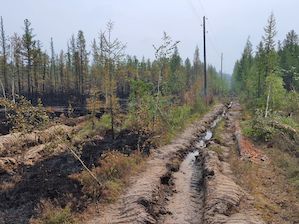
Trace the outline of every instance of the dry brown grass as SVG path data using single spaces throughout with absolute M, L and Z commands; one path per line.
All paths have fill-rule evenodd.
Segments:
M 74 224 L 76 223 L 74 218 L 73 217 L 70 207 L 68 205 L 63 208 L 60 207 L 54 204 L 53 202 L 44 200 L 46 201 L 41 201 L 38 208 L 38 213 L 40 214 L 38 218 L 33 218 L 30 220 L 30 224 Z
M 240 159 L 236 153 L 231 155 L 230 161 L 231 167 L 236 178 L 236 182 L 250 193 L 254 198 L 254 207 L 260 212 L 262 217 L 266 223 L 272 223 L 276 224 L 285 223 L 293 223 L 299 220 L 299 211 L 298 198 L 296 195 L 296 189 L 290 185 L 286 177 L 283 172 L 274 161 L 267 163 L 253 163 L 249 161 L 240 160 Z M 270 155 L 267 155 L 271 158 L 274 158 Z
M 85 171 L 81 172 L 80 174 L 72 175 L 72 177 L 78 180 L 82 183 L 83 187 L 83 192 L 90 197 L 94 199 L 106 202 L 110 202 L 115 201 L 122 192 L 125 187 L 129 184 L 129 180 L 131 176 L 139 172 L 143 169 L 144 159 L 142 155 L 138 153 L 133 154 L 129 156 L 116 151 L 106 153 L 101 159 L 100 162 L 101 166 L 92 169 L 92 171 L 103 186 L 101 186 Z

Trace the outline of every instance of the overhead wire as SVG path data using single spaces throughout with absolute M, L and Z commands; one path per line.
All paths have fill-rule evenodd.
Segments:
M 217 47 L 216 40 L 214 36 L 216 36 L 216 32 L 214 31 L 214 27 L 212 23 L 212 20 L 207 13 L 207 11 L 206 11 L 204 6 L 201 0 L 198 0 L 198 2 L 203 12 L 207 17 L 207 22 L 209 26 L 210 33 L 207 34 L 211 34 L 206 36 L 210 37 L 212 38 L 209 38 L 211 44 L 213 48 L 213 49 L 217 55 L 221 55 L 222 51 L 221 50 L 221 54 L 219 50 L 218 50 L 219 48 Z
M 212 48 L 212 49 L 217 56 L 220 56 L 222 52 L 220 53 L 218 46 L 217 48 L 216 40 L 214 36 L 216 33 L 214 30 L 211 19 L 207 13 L 203 4 L 201 0 L 198 0 L 199 5 L 201 9 L 203 15 L 205 15 L 207 19 L 206 20 L 209 26 L 209 28 L 210 32 L 206 32 L 208 33 L 207 37 Z M 187 2 L 190 7 L 195 15 L 201 22 L 202 19 L 202 15 L 201 17 L 197 10 L 192 1 L 193 0 L 187 0 Z

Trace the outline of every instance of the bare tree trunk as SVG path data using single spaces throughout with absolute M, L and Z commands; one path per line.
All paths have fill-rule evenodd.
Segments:
M 15 104 L 16 103 L 15 96 L 15 86 L 14 77 L 12 77 L 12 93 L 13 103 Z
M 6 94 L 4 86 L 0 78 L 0 83 L 2 90 L 3 96 L 6 100 Z M 7 110 L 6 106 L 4 106 L 5 114 L 6 119 L 7 117 Z
M 3 96 L 6 100 L 6 94 L 4 86 L 1 80 L 0 81 L 1 86 L 2 90 Z
M 108 62 L 108 66 L 109 82 L 109 93 L 110 91 L 109 98 L 110 109 L 111 123 L 112 138 L 114 141 L 114 118 L 112 96 L 113 95 L 112 90 L 112 75 L 110 69 L 110 61 Z
M 271 84 L 269 87 L 267 98 L 266 107 L 265 114 L 265 118 L 267 118 L 268 114 L 269 107 L 269 103 L 271 90 Z

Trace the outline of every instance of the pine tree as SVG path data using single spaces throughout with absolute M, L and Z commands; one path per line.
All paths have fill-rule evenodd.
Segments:
M 196 82 L 195 81 L 200 78 L 200 75 L 202 71 L 201 70 L 201 64 L 200 59 L 199 50 L 198 46 L 196 46 L 194 54 L 193 63 L 193 71 L 192 82 Z
M 78 59 L 79 63 L 78 67 L 79 69 L 78 73 L 79 77 L 79 86 L 80 94 L 83 95 L 84 95 L 84 81 L 87 76 L 88 70 L 88 54 L 86 48 L 86 43 L 83 31 L 79 30 L 78 33 L 77 37 L 77 41 Z
M 106 32 L 102 33 L 100 37 L 101 43 L 100 49 L 102 57 L 105 62 L 105 73 L 107 78 L 106 81 L 106 86 L 105 86 L 108 93 L 106 96 L 106 98 L 108 94 L 109 102 L 109 108 L 111 119 L 111 123 L 112 139 L 114 139 L 114 126 L 115 114 L 114 110 L 117 109 L 116 85 L 115 78 L 116 73 L 115 73 L 117 66 L 120 61 L 124 56 L 123 52 L 126 46 L 123 44 L 117 39 L 112 40 L 112 36 L 113 24 L 111 21 L 107 23 L 107 28 Z M 106 100 L 107 102 L 107 97 Z
M 299 53 L 298 36 L 293 29 L 287 35 L 285 40 L 283 41 L 283 45 L 280 51 L 279 50 L 280 60 L 280 64 L 282 68 L 283 75 L 283 79 L 285 84 L 286 89 L 289 91 L 293 90 L 299 87 L 298 83 L 299 69 L 299 63 L 298 59 Z
M 276 28 L 276 21 L 273 13 L 272 12 L 268 20 L 268 23 L 264 29 L 265 33 L 262 38 L 263 39 L 263 43 L 265 55 L 265 60 L 266 58 L 265 65 L 265 73 L 266 77 L 270 74 L 274 72 L 274 71 L 277 67 L 277 55 L 275 51 L 275 39 L 274 39 L 277 33 Z
M 23 47 L 22 52 L 22 56 L 23 54 L 26 63 L 27 77 L 27 93 L 29 97 L 32 93 L 32 64 L 34 51 L 36 43 L 37 42 L 33 39 L 35 36 L 33 33 L 33 29 L 31 28 L 31 24 L 28 19 L 25 19 L 24 22 L 24 29 L 25 33 L 23 34 L 22 41 Z

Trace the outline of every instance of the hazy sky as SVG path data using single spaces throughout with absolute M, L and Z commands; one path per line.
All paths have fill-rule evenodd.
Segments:
M 11 36 L 14 32 L 23 33 L 23 19 L 28 18 L 31 22 L 37 39 L 41 40 L 44 48 L 49 49 L 50 37 L 53 37 L 56 50 L 65 49 L 67 41 L 73 33 L 76 34 L 79 29 L 83 30 L 89 47 L 93 38 L 98 36 L 99 31 L 105 29 L 105 25 L 110 19 L 115 22 L 114 35 L 127 44 L 126 53 L 140 57 L 153 58 L 154 54 L 152 44 L 159 44 L 164 30 L 175 40 L 180 40 L 179 50 L 183 58 L 189 57 L 193 58 L 195 46 L 199 46 L 202 59 L 202 15 L 208 16 L 207 26 L 207 55 L 209 63 L 220 69 L 220 53 L 224 52 L 224 72 L 231 73 L 235 62 L 239 57 L 249 35 L 255 47 L 260 40 L 268 17 L 273 10 L 277 21 L 278 39 L 282 40 L 288 31 L 292 29 L 299 33 L 299 1 L 295 0 L 25 0 L 0 0 L 0 13 L 3 17 L 6 33 Z

